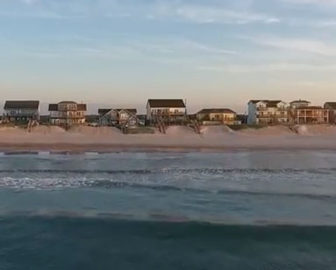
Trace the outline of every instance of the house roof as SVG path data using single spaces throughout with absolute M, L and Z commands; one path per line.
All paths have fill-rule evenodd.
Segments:
M 137 113 L 137 109 L 117 109 L 118 112 L 123 111 L 121 110 L 126 111 L 134 115 L 138 114 Z
M 47 110 L 52 111 L 58 111 L 58 104 L 49 104 L 49 109 Z
M 270 101 L 266 101 L 266 106 L 271 108 L 278 107 L 276 106 L 283 101 L 280 100 L 276 100 L 272 101 L 274 100 L 268 100 Z
M 284 101 L 278 100 L 250 100 L 249 103 L 251 103 L 255 104 L 259 102 L 267 103 L 266 104 L 266 106 L 269 107 L 277 107 L 278 104 Z
M 153 108 L 184 108 L 186 107 L 184 101 L 181 99 L 149 99 L 148 102 L 149 106 Z
M 332 109 L 336 110 L 336 102 L 326 102 L 324 106 L 326 107 L 327 106 Z
M 59 102 L 59 104 L 78 104 L 76 102 L 72 101 L 63 101 Z
M 209 109 L 204 109 L 198 112 L 197 114 L 203 114 L 218 113 L 231 113 L 235 114 L 235 112 L 233 110 L 225 108 L 211 108 Z
M 123 111 L 121 110 L 129 112 L 131 114 L 136 115 L 137 113 L 137 109 L 106 109 L 102 108 L 104 109 L 98 109 L 98 114 L 103 115 L 104 115 L 111 111 L 112 110 L 114 110 L 118 112 Z
M 264 101 L 262 100 L 250 100 L 249 103 L 254 103 L 255 104 L 261 101 Z
M 104 115 L 111 111 L 113 109 L 106 109 L 102 108 L 104 109 L 98 109 L 98 114 L 100 115 Z
M 297 103 L 312 103 L 310 101 L 304 100 L 293 100 L 295 101 L 290 102 L 290 104 Z
M 12 109 L 31 109 L 38 110 L 39 106 L 39 101 L 28 101 L 21 100 L 23 101 L 6 101 L 5 104 L 4 108 L 5 110 Z

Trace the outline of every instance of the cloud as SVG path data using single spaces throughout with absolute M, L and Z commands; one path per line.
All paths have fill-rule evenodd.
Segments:
M 7 42 L 7 47 L 11 49 L 11 55 L 22 55 L 25 57 L 40 58 L 44 59 L 57 58 L 61 59 L 75 58 L 103 60 L 112 59 L 118 59 L 122 61 L 138 61 L 139 59 L 154 62 L 160 62 L 166 64 L 180 64 L 187 61 L 188 63 L 213 59 L 227 59 L 227 57 L 238 55 L 238 51 L 223 48 L 198 41 L 177 37 L 157 38 L 149 37 L 137 39 L 137 38 L 124 37 L 118 40 L 110 39 L 97 41 L 96 39 L 76 36 L 66 39 L 53 37 L 45 44 L 36 48 L 34 43 L 26 43 L 24 50 L 19 46 L 13 46 L 18 42 L 13 41 L 12 43 Z
M 330 5 L 330 4 L 334 5 L 336 4 L 336 0 L 280 0 L 280 1 L 293 3 L 298 4 L 311 4 L 326 5 Z
M 29 5 L 34 4 L 38 2 L 38 0 L 22 0 L 22 2 Z
M 301 52 L 315 54 L 325 56 L 336 56 L 336 45 L 331 45 L 319 40 L 306 39 L 290 38 L 266 37 L 256 37 L 258 38 L 252 37 L 254 38 L 246 38 L 257 44 L 270 47 L 286 50 L 296 51 Z
M 260 64 L 250 64 L 234 65 L 236 64 L 218 65 L 198 66 L 197 69 L 205 71 L 216 72 L 239 73 L 249 73 L 270 72 L 288 72 L 321 71 L 328 72 L 326 71 L 332 72 L 336 71 L 336 65 L 332 64 L 324 65 L 302 64 L 298 63 L 288 63 L 284 62 L 282 63 Z
M 259 23 L 263 23 L 267 24 L 276 23 L 280 22 L 280 19 L 276 17 L 267 15 L 261 13 L 257 13 L 247 10 L 233 10 L 222 6 L 206 5 L 190 5 L 178 3 L 179 4 L 168 4 L 168 2 L 165 2 L 155 6 L 154 13 L 150 15 L 153 18 L 165 18 L 169 17 L 190 22 L 202 24 L 209 24 L 213 23 L 222 24 L 238 24 Z
M 82 1 L 70 0 L 66 1 L 62 0 L 50 0 L 46 1 L 36 0 L 18 0 L 29 6 L 39 7 L 37 10 L 53 13 L 59 13 L 66 17 L 73 15 L 80 15 L 84 17 L 91 16 L 116 17 L 129 17 L 162 20 L 171 20 L 202 24 L 237 24 L 260 23 L 269 24 L 281 22 L 279 18 L 250 10 L 250 5 L 244 5 L 230 4 L 230 1 L 225 1 L 221 3 L 216 1 L 212 1 L 201 4 L 197 1 L 167 0 L 136 1 L 134 0 L 123 1 L 117 0 L 110 0 Z

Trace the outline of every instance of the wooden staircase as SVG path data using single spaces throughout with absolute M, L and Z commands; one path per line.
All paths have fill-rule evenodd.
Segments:
M 192 120 L 191 122 L 191 126 L 197 134 L 201 134 L 201 128 L 198 121 L 196 120 Z
M 156 116 L 155 123 L 156 123 L 156 127 L 157 127 L 160 133 L 165 134 L 166 134 L 166 130 L 167 128 L 165 123 L 162 117 L 158 116 Z
M 29 120 L 28 124 L 27 125 L 27 131 L 30 132 L 31 132 L 34 126 L 38 126 L 39 125 L 37 121 L 35 120 Z

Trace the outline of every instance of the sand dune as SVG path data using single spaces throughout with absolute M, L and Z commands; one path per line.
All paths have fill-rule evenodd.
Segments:
M 216 136 L 231 135 L 235 133 L 233 130 L 226 126 L 206 126 L 201 128 L 201 134 L 207 136 Z
M 76 126 L 78 127 L 73 127 L 67 132 L 74 134 L 81 134 L 85 136 L 118 136 L 122 135 L 122 134 L 121 130 L 114 127 L 98 127 L 80 126 Z
M 192 136 L 196 135 L 192 128 L 184 126 L 169 126 L 166 131 L 166 135 L 171 136 Z
M 302 126 L 295 126 L 294 128 L 299 135 L 311 136 L 322 135 L 332 135 L 336 136 L 336 126 L 328 125 L 314 125 L 306 126 L 308 125 L 304 125 Z
M 67 131 L 59 127 L 43 126 L 34 127 L 30 132 L 26 129 L 11 127 L 0 127 L 0 150 L 30 150 L 43 149 L 66 150 L 70 151 L 74 149 L 87 150 L 112 151 L 116 148 L 128 149 L 129 150 L 142 148 L 151 149 L 155 148 L 176 149 L 191 149 L 189 148 L 200 149 L 224 150 L 233 149 L 314 149 L 332 149 L 336 150 L 336 126 L 319 126 L 297 126 L 292 128 L 281 126 L 254 129 L 250 128 L 237 131 L 233 131 L 227 127 L 223 126 L 201 127 L 201 134 L 196 134 L 191 127 L 172 126 L 168 128 L 166 134 L 157 133 L 153 134 L 146 134 L 124 135 L 119 129 L 108 127 L 90 127 L 86 126 L 74 127 Z
M 238 132 L 238 133 L 248 135 L 267 136 L 275 136 L 292 135 L 294 134 L 292 130 L 289 127 L 285 126 L 272 126 L 270 127 L 266 127 L 258 129 L 252 128 L 245 129 Z

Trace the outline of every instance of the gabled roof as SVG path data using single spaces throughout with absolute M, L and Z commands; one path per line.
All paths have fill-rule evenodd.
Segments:
M 225 108 L 212 108 L 208 109 L 204 109 L 198 112 L 197 114 L 202 114 L 219 113 L 229 113 L 236 114 L 233 110 Z
M 137 109 L 98 109 L 98 114 L 100 115 L 104 115 L 108 113 L 113 110 L 119 113 L 121 111 L 126 111 L 130 113 L 131 114 L 136 115 L 137 113 Z
M 325 108 L 327 106 L 332 109 L 336 110 L 336 102 L 326 102 L 324 106 Z
M 306 103 L 310 104 L 312 102 L 305 100 L 295 100 L 291 102 L 290 103 L 290 104 L 297 103 Z
M 271 107 L 277 107 L 278 104 L 284 102 L 280 100 L 250 100 L 249 103 L 251 103 L 255 104 L 261 102 L 265 103 L 267 107 L 273 108 Z
M 118 112 L 123 111 L 129 112 L 131 114 L 136 115 L 137 113 L 137 109 L 133 109 L 135 108 L 131 109 L 116 109 Z
M 251 103 L 255 104 L 264 100 L 250 100 L 249 103 Z
M 39 106 L 39 101 L 28 101 L 21 100 L 23 101 L 6 101 L 4 108 L 5 110 L 14 109 L 31 109 L 38 110 Z
M 148 103 L 151 108 L 184 108 L 186 107 L 184 101 L 181 99 L 150 99 L 149 98 Z
M 98 109 L 98 114 L 100 115 L 104 115 L 111 111 L 113 109 L 108 109 L 102 108 L 104 109 Z

